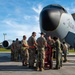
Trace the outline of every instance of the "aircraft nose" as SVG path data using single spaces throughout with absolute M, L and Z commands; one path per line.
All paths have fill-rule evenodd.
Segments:
M 52 31 L 56 29 L 58 27 L 60 18 L 60 12 L 58 10 L 52 9 L 45 9 L 47 10 L 43 10 L 40 15 L 40 24 L 45 31 Z

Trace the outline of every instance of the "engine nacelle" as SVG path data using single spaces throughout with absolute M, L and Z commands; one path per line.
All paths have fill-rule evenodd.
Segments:
M 13 40 L 4 40 L 2 43 L 2 47 L 8 49 L 10 49 L 13 42 Z M 19 45 L 21 46 L 21 41 L 19 41 Z M 15 40 L 14 42 L 16 42 Z
M 2 47 L 8 49 L 12 48 L 11 47 L 12 41 L 8 40 L 4 40 L 2 43 Z

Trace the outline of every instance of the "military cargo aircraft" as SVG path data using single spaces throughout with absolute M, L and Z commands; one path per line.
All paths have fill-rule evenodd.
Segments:
M 64 40 L 73 47 L 75 47 L 75 27 L 74 22 L 75 16 L 74 12 L 73 14 L 68 13 L 66 9 L 60 5 L 58 4 L 52 4 L 50 5 L 49 5 L 43 8 L 40 14 L 40 26 L 41 32 L 45 32 L 46 33 L 46 37 L 50 35 L 50 36 L 54 37 L 55 36 L 59 37 L 60 40 Z M 8 48 L 11 44 L 12 43 L 6 40 L 4 40 L 2 44 L 4 48 Z
M 73 47 L 75 46 L 75 23 L 74 22 L 75 16 L 74 12 L 73 14 L 68 13 L 66 9 L 60 5 L 58 4 L 53 4 L 49 5 L 43 8 L 40 14 L 40 26 L 41 32 L 45 32 L 46 33 L 46 37 L 50 35 L 50 36 L 54 37 L 55 36 L 59 37 L 59 38 L 61 41 L 64 40 Z

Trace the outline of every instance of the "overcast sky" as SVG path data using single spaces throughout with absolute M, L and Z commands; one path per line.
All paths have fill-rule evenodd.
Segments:
M 68 12 L 73 13 L 75 12 L 75 0 L 0 0 L 0 41 L 1 43 L 4 39 L 4 35 L 2 34 L 7 34 L 5 37 L 6 40 L 16 40 L 14 39 L 19 38 L 21 40 L 23 35 L 26 35 L 27 37 L 28 38 L 31 34 L 34 30 L 37 34 L 37 38 L 38 37 L 40 32 L 39 21 L 39 15 L 41 11 L 43 8 L 44 7 L 50 4 L 59 4 L 65 8 Z

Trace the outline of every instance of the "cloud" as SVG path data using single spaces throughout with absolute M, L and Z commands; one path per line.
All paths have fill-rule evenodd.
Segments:
M 75 13 L 75 8 L 71 7 L 73 8 L 66 7 L 66 10 L 71 13 Z
M 24 18 L 25 20 L 29 20 L 31 17 L 32 16 L 25 15 Z
M 27 29 L 26 26 L 29 27 L 29 25 L 19 23 L 12 19 L 7 19 L 2 22 L 6 23 L 4 24 L 11 28 L 17 29 L 16 28 L 21 30 L 24 29 L 22 30 L 26 29 Z
M 25 10 L 24 12 L 23 8 L 18 7 L 20 6 L 16 6 L 10 11 L 8 11 L 10 9 L 7 9 L 8 13 L 7 12 L 7 16 L 3 18 L 4 20 L 2 22 L 2 28 L 4 25 L 5 31 L 3 28 L 2 33 L 4 32 L 7 33 L 6 39 L 12 39 L 10 40 L 16 39 L 17 36 L 19 39 L 22 39 L 22 36 L 25 35 L 26 35 L 28 39 L 29 35 L 30 37 L 32 33 L 34 30 L 37 34 L 37 38 L 38 37 L 40 32 L 39 19 L 39 15 L 42 9 L 42 5 L 40 3 L 39 5 L 35 7 L 33 5 L 32 10 L 32 12 L 34 12 L 33 16 L 32 14 L 26 15 Z M 14 9 L 14 12 L 11 11 L 13 11 Z
M 18 38 L 22 39 L 22 36 L 25 35 L 28 37 L 31 36 L 31 35 L 34 30 L 37 34 L 38 32 L 39 34 L 40 30 L 39 24 L 34 25 L 24 24 L 19 23 L 14 21 L 15 20 L 8 19 L 10 20 L 7 19 L 3 21 L 7 26 L 8 30 L 6 30 L 7 36 L 8 34 L 8 39 L 11 39 L 9 38 L 14 39 L 17 37 L 20 37 Z M 8 29 L 8 27 L 9 27 L 9 28 Z M 10 35 L 10 36 L 9 37 L 9 35 Z
M 70 11 L 75 13 L 75 8 L 72 8 Z
M 38 24 L 39 22 L 39 15 L 42 9 L 43 8 L 41 4 L 39 4 L 35 7 L 34 5 L 32 8 L 32 10 L 37 14 L 35 15 L 34 16 L 35 20 Z
M 34 16 L 36 22 L 39 23 L 39 16 Z
M 73 1 L 73 3 L 72 1 L 68 7 L 67 6 L 65 7 L 67 11 L 71 13 L 75 13 L 75 1 Z
M 40 13 L 42 9 L 43 8 L 41 4 L 39 4 L 38 7 L 35 7 L 35 6 L 31 8 L 38 14 L 40 14 Z

